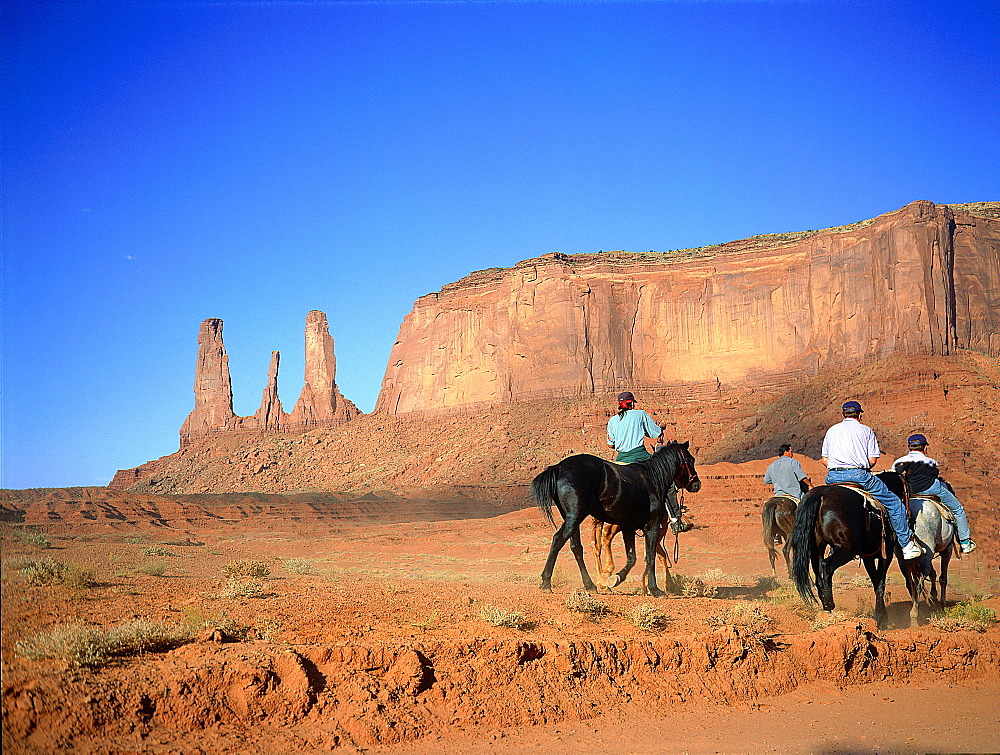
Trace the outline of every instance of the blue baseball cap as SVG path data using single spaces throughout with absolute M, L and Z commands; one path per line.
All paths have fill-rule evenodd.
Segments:
M 923 434 L 914 434 L 907 437 L 907 442 L 908 446 L 928 445 L 928 442 L 926 438 Z
M 853 411 L 862 412 L 863 410 L 860 403 L 854 400 L 845 402 L 842 406 L 842 411 Z

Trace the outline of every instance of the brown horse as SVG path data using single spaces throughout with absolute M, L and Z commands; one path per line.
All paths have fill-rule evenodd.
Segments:
M 777 555 L 776 546 L 783 543 L 782 552 L 786 565 L 788 576 L 792 579 L 792 570 L 790 557 L 791 543 L 791 537 L 798 501 L 786 495 L 778 495 L 766 500 L 761 513 L 763 525 L 763 541 L 769 556 L 772 576 L 776 576 L 775 565 Z
M 592 536 L 601 584 L 605 585 L 610 589 L 620 584 L 621 580 L 614 572 L 614 561 L 611 545 L 614 538 L 620 531 L 620 525 L 606 523 L 592 518 Z M 669 588 L 671 582 L 670 559 L 663 545 L 663 541 L 668 531 L 672 531 L 676 534 L 691 529 L 692 525 L 682 521 L 684 507 L 677 502 L 676 487 L 672 485 L 667 495 L 665 514 L 660 523 L 660 529 L 656 547 L 656 554 L 660 557 L 665 573 L 664 587 Z M 648 576 L 644 571 L 643 578 L 644 594 L 650 594 L 648 588 Z

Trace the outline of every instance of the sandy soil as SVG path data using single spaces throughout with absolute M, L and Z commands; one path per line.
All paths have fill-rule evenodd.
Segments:
M 569 552 L 561 555 L 551 595 L 537 590 L 537 579 L 552 532 L 535 508 L 489 512 L 483 505 L 468 519 L 447 501 L 368 501 L 368 510 L 333 521 L 283 517 L 274 508 L 253 519 L 226 518 L 198 530 L 86 515 L 70 526 L 65 515 L 46 528 L 52 548 L 38 549 L 14 524 L 3 527 L 3 748 L 10 752 L 284 752 L 338 749 L 386 752 L 649 751 L 728 752 L 789 751 L 841 752 L 1000 751 L 1000 630 L 945 632 L 932 625 L 909 627 L 909 604 L 896 569 L 889 597 L 891 628 L 879 631 L 868 617 L 873 599 L 858 565 L 847 565 L 835 575 L 839 613 L 828 628 L 815 628 L 815 613 L 792 595 L 786 579 L 773 584 L 759 533 L 759 508 L 710 506 L 739 475 L 737 465 L 719 465 L 703 499 L 688 497 L 698 528 L 681 536 L 674 574 L 700 581 L 702 596 L 675 594 L 659 601 L 643 596 L 636 572 L 612 594 L 598 595 L 608 609 L 596 615 L 568 610 L 567 601 L 581 583 Z M 66 623 L 109 628 L 138 618 L 201 630 L 198 640 L 168 651 L 121 658 L 95 668 L 21 657 L 15 643 Z M 1000 592 L 995 555 L 988 548 L 952 564 L 950 602 Z M 94 570 L 98 584 L 85 588 L 28 585 L 18 569 L 44 556 Z M 223 570 L 237 558 L 262 561 L 271 573 L 260 580 L 260 598 L 232 595 Z M 633 623 L 633 611 L 650 603 L 667 617 L 665 627 L 649 632 Z M 522 615 L 521 627 L 494 626 L 483 616 L 491 608 Z M 767 617 L 767 625 L 746 623 L 729 613 L 733 606 L 756 607 Z M 156 561 L 166 569 L 161 577 L 141 573 Z M 997 597 L 983 603 L 1000 611 Z

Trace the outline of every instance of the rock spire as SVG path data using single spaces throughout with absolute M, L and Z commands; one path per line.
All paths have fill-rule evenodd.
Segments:
M 329 333 L 326 314 L 314 310 L 307 315 L 305 334 L 305 384 L 292 412 L 284 413 L 278 392 L 279 351 L 272 351 L 267 382 L 257 414 L 247 417 L 236 416 L 233 411 L 233 396 L 227 356 L 222 336 L 223 322 L 217 318 L 206 319 L 201 325 L 198 341 L 199 345 L 194 384 L 195 406 L 180 429 L 181 446 L 205 435 L 244 431 L 283 432 L 303 431 L 317 426 L 341 424 L 361 414 L 354 404 L 342 396 L 335 382 L 336 363 L 333 340 Z

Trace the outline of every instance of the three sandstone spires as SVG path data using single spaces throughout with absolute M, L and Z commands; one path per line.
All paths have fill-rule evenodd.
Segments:
M 276 432 L 301 431 L 316 426 L 342 424 L 361 414 L 355 405 L 341 395 L 335 383 L 336 363 L 333 340 L 329 333 L 327 318 L 323 312 L 315 310 L 307 314 L 305 333 L 305 384 L 291 414 L 283 410 L 278 394 L 279 351 L 272 352 L 267 383 L 258 412 L 248 417 L 238 417 L 233 410 L 233 396 L 227 356 L 222 336 L 223 322 L 216 318 L 205 319 L 201 324 L 198 340 L 198 353 L 194 386 L 195 406 L 180 429 L 180 442 L 182 447 L 197 438 L 216 433 L 244 430 Z

